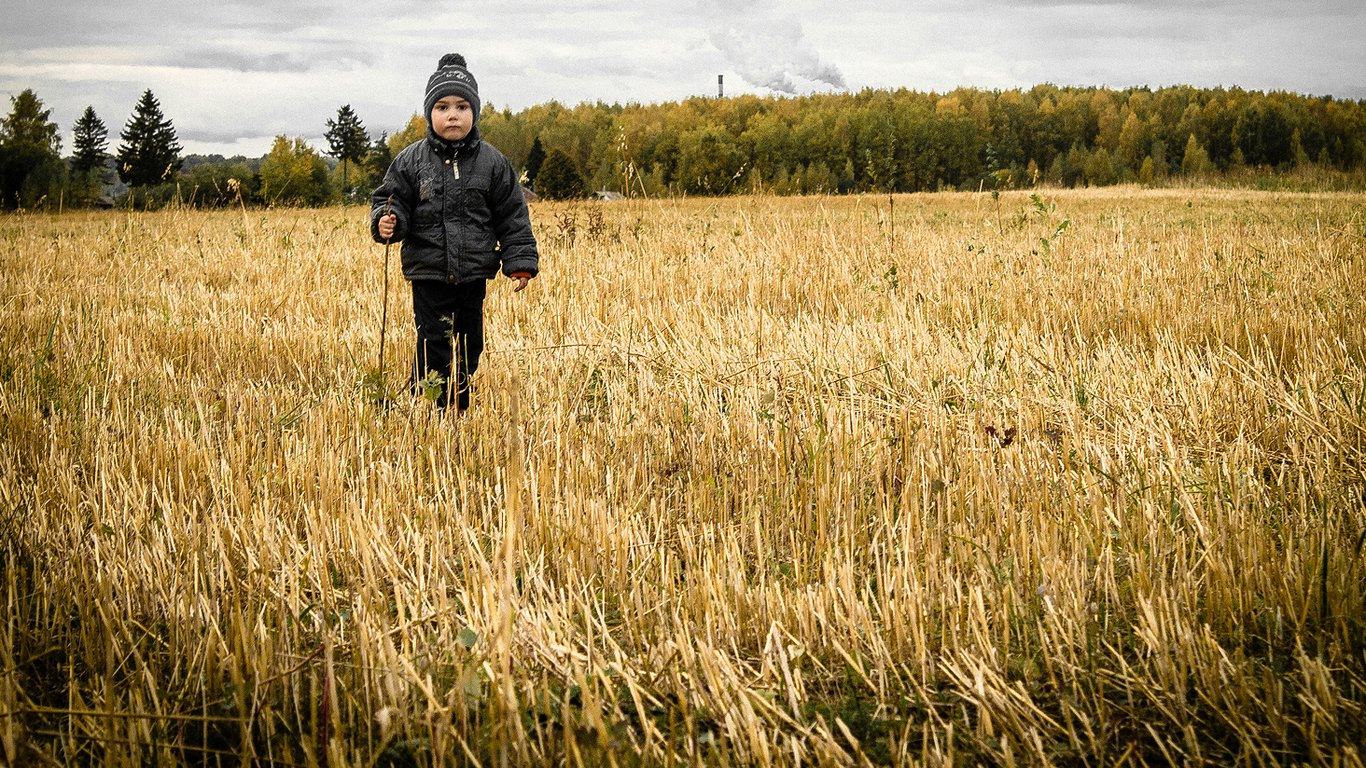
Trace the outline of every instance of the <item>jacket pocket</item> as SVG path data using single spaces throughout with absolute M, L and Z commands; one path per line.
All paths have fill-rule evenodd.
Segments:
M 478 250 L 472 249 L 467 251 L 462 261 L 470 271 L 476 274 L 492 274 L 497 272 L 500 264 L 500 254 L 492 249 L 486 250 Z
M 439 193 L 439 183 L 434 174 L 424 169 L 419 172 L 418 181 L 418 198 L 414 213 L 414 220 L 415 228 L 422 229 L 429 228 L 436 224 L 440 216 Z
M 492 252 L 496 250 L 497 242 L 495 235 L 491 232 L 487 231 L 477 231 L 469 233 L 466 239 L 466 243 L 467 249 L 471 252 L 479 253 Z

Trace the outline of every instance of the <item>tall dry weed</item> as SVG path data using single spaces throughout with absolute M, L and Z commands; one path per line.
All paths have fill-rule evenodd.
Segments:
M 5 618 L 0 629 L 0 745 L 9 764 L 257 761 L 284 764 L 617 763 L 1361 764 L 1366 678 L 1363 608 L 1366 466 L 1366 224 L 1362 196 L 1118 190 L 1030 194 L 658 201 L 536 206 L 544 272 L 530 292 L 490 291 L 488 348 L 470 417 L 447 419 L 420 401 L 379 404 L 365 381 L 379 341 L 381 253 L 352 214 L 334 210 L 25 215 L 0 218 L 0 500 Z M 406 320 L 389 327 L 394 350 L 413 343 Z

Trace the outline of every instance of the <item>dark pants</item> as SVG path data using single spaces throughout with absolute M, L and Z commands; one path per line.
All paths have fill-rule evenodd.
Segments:
M 470 402 L 470 378 L 477 368 L 483 348 L 483 305 L 486 294 L 487 281 L 481 280 L 458 284 L 436 281 L 415 280 L 411 282 L 417 337 L 417 345 L 411 382 L 415 394 L 422 395 L 434 391 L 439 406 L 446 407 L 454 401 L 460 410 L 468 409 Z

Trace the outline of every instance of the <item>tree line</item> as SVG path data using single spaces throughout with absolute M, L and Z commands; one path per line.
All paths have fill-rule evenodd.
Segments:
M 994 92 L 967 88 L 941 94 L 898 89 L 788 97 L 743 96 L 653 104 L 541 104 L 517 112 L 488 105 L 479 130 L 520 169 L 527 187 L 550 198 L 583 196 L 596 189 L 632 195 L 720 195 L 753 192 L 784 194 L 891 192 L 1117 184 L 1216 183 L 1297 175 L 1352 189 L 1366 187 L 1366 102 L 1286 93 L 1188 87 L 1113 89 L 1045 86 Z M 32 89 L 11 98 L 11 112 L 0 124 L 0 199 L 5 207 L 51 204 L 56 197 L 75 205 L 95 203 L 115 175 L 129 187 L 130 205 L 154 205 L 174 200 L 200 205 L 319 204 L 367 197 L 397 151 L 426 133 L 420 114 L 395 133 L 372 137 L 349 104 L 326 122 L 329 162 L 301 138 L 278 137 L 264 158 L 184 158 L 172 124 L 149 89 L 137 103 L 111 155 L 105 125 L 89 106 L 73 126 L 73 155 L 62 159 L 59 129 Z
M 121 135 L 122 142 L 113 156 L 108 153 L 108 128 L 89 105 L 73 125 L 74 154 L 65 162 L 60 157 L 61 139 L 58 126 L 50 120 L 50 112 L 30 88 L 11 98 L 11 112 L 0 124 L 0 204 L 7 208 L 38 204 L 59 196 L 69 199 L 74 205 L 87 204 L 95 200 L 114 167 L 119 178 L 129 185 L 146 186 L 175 178 L 181 164 L 181 149 L 170 121 L 162 114 L 159 104 L 150 90 L 144 92 Z
M 127 188 L 122 201 L 134 206 L 153 207 L 175 201 L 194 205 L 283 204 L 320 205 L 365 194 L 359 187 L 381 176 L 389 161 L 388 144 L 383 136 L 372 145 L 360 120 L 349 105 L 340 108 L 336 119 L 327 121 L 329 153 L 339 161 L 332 167 L 302 138 L 277 137 L 270 152 L 260 159 L 184 156 L 174 126 L 151 91 L 145 90 L 119 136 L 117 150 L 110 153 L 108 128 L 89 105 L 73 125 L 73 154 L 62 159 L 59 127 L 50 118 L 51 112 L 30 88 L 11 98 L 11 112 L 0 123 L 0 208 L 21 208 L 42 205 L 114 205 L 115 201 L 105 194 L 115 177 Z
M 1026 90 L 992 91 L 965 88 L 942 94 L 895 89 L 786 98 L 747 96 L 650 105 L 539 105 L 517 113 L 491 111 L 480 118 L 483 135 L 519 164 L 540 141 L 546 152 L 564 152 L 592 188 L 650 194 L 727 194 L 760 190 L 779 194 L 892 192 L 1031 187 L 1040 183 L 1068 187 L 1125 183 L 1162 184 L 1174 180 L 1214 183 L 1311 171 L 1359 189 L 1366 180 L 1366 102 L 1285 93 L 1185 87 L 1116 89 L 1039 86 Z

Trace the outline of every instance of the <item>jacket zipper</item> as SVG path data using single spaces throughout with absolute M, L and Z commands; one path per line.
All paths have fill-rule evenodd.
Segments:
M 459 180 L 460 178 L 460 173 L 458 159 L 458 154 L 452 153 L 451 164 L 453 168 L 454 179 Z M 450 278 L 453 282 L 455 278 L 454 270 L 450 275 Z M 460 247 L 463 252 L 463 243 Z M 459 256 L 457 256 L 457 265 L 459 260 Z

